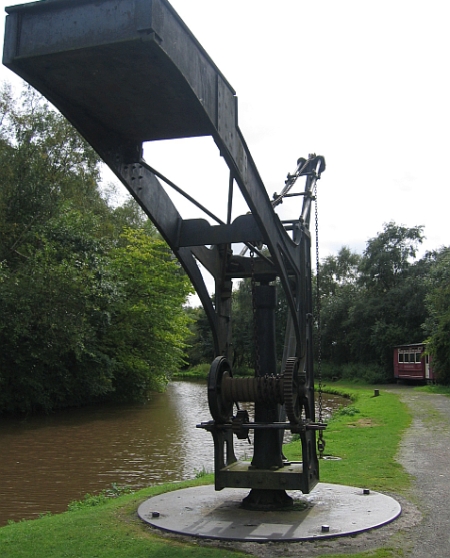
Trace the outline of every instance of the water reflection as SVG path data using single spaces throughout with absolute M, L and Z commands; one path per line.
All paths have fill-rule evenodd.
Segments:
M 70 410 L 46 417 L 34 417 L 22 420 L 0 419 L 0 526 L 10 519 L 33 518 L 48 511 L 55 513 L 64 511 L 70 501 L 81 498 L 87 493 L 96 493 L 114 483 L 139 488 L 163 482 L 192 478 L 197 470 L 213 470 L 213 442 L 210 434 L 195 427 L 200 421 L 210 419 L 204 383 L 186 382 L 172 382 L 164 394 L 155 394 L 147 405 L 119 406 L 105 406 Z M 235 440 L 237 457 L 250 457 L 253 451 L 247 440 Z

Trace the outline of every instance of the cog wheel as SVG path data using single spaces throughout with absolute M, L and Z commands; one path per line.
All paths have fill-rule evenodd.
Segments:
M 298 372 L 299 366 L 299 359 L 295 357 L 292 357 L 287 359 L 283 377 L 284 377 L 283 387 L 284 403 L 287 417 L 291 423 L 296 424 L 300 421 L 302 408 L 299 392 L 299 376 Z
M 233 408 L 233 401 L 226 401 L 222 395 L 222 380 L 226 377 L 232 377 L 231 365 L 225 357 L 219 355 L 213 362 L 211 366 L 208 378 L 208 402 L 212 418 L 218 423 L 222 424 L 230 421 L 232 416 Z

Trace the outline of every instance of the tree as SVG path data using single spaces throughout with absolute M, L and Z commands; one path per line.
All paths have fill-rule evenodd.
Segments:
M 450 248 L 445 247 L 429 255 L 432 264 L 426 300 L 429 316 L 424 326 L 425 331 L 428 335 L 427 344 L 428 342 L 427 350 L 432 356 L 432 363 L 435 374 L 440 382 L 449 385 L 450 383 Z
M 118 296 L 108 276 L 105 242 L 97 239 L 86 231 L 93 228 L 92 215 L 71 210 L 55 217 L 35 231 L 36 245 L 21 265 L 10 268 L 3 262 L 0 286 L 0 342 L 2 349 L 0 356 L 0 411 L 49 411 L 55 408 L 92 402 L 100 399 L 113 390 L 114 359 L 100 349 L 98 342 L 109 325 L 109 308 Z
M 104 215 L 108 213 L 107 205 L 102 199 L 97 187 L 100 159 L 96 153 L 61 115 L 50 109 L 40 96 L 29 87 L 24 90 L 19 102 L 14 99 L 10 87 L 4 86 L 0 93 L 0 117 L 1 121 L 0 146 L 0 260 L 7 260 L 9 267 L 20 264 L 27 256 L 34 242 L 34 230 L 59 213 L 61 205 L 70 200 L 72 207 L 84 211 L 98 212 Z
M 351 347 L 349 341 L 349 318 L 352 306 L 361 289 L 358 285 L 359 267 L 361 256 L 350 251 L 349 247 L 342 247 L 337 256 L 328 256 L 320 266 L 321 322 L 322 354 L 323 358 L 336 364 L 345 364 L 351 360 Z
M 195 366 L 199 364 L 211 364 L 214 358 L 214 347 L 211 328 L 205 311 L 203 306 L 195 307 L 187 306 L 185 311 L 190 321 L 188 325 L 190 331 L 190 335 L 187 341 L 188 346 L 186 351 L 187 353 L 187 361 L 189 366 Z
M 49 411 L 56 408 L 110 399 L 142 399 L 150 389 L 160 389 L 183 362 L 188 317 L 182 309 L 191 285 L 166 245 L 157 235 L 132 198 L 128 198 L 122 206 L 111 207 L 98 185 L 100 159 L 63 117 L 53 110 L 29 87 L 23 94 L 20 103 L 15 100 L 7 86 L 0 94 L 0 270 L 0 411 Z
M 407 228 L 391 222 L 384 225 L 384 230 L 374 238 L 370 239 L 360 261 L 358 282 L 361 287 L 352 304 L 349 314 L 348 326 L 349 330 L 349 340 L 352 356 L 356 361 L 377 363 L 390 373 L 392 368 L 392 349 L 394 345 L 421 340 L 422 331 L 421 326 L 427 316 L 424 303 L 425 291 L 424 275 L 425 265 L 414 260 L 419 246 L 423 239 L 423 226 Z
M 360 278 L 360 283 L 374 292 L 384 292 L 397 286 L 406 275 L 416 255 L 418 246 L 423 240 L 423 226 L 408 228 L 396 225 L 393 221 L 384 225 L 384 230 L 375 237 L 368 240 L 367 245 L 359 266 Z
M 111 307 L 111 324 L 103 339 L 104 352 L 116 363 L 113 383 L 117 400 L 131 400 L 145 397 L 150 389 L 160 389 L 183 364 L 187 338 L 189 334 L 188 326 L 189 318 L 182 308 L 193 289 L 187 277 L 163 240 L 151 236 L 143 229 L 126 229 L 123 234 L 126 244 L 114 249 L 111 254 L 111 269 L 119 294 L 116 301 Z
M 254 328 L 252 289 L 251 279 L 244 279 L 238 283 L 237 289 L 233 291 L 232 308 L 232 312 L 233 320 L 232 324 L 233 332 L 233 367 L 244 370 L 255 367 L 255 362 L 254 339 L 255 339 Z
M 348 248 L 342 248 L 337 256 L 330 256 L 324 260 L 320 270 L 320 278 L 322 301 L 322 354 L 324 359 L 339 366 L 349 363 L 374 364 L 383 368 L 387 378 L 391 374 L 392 362 L 392 347 L 398 344 L 422 341 L 422 326 L 427 314 L 424 304 L 429 266 L 426 260 L 415 260 L 418 246 L 423 240 L 422 226 L 408 228 L 391 222 L 384 225 L 384 229 L 374 238 L 369 239 L 362 255 L 351 253 Z
M 320 283 L 321 295 L 326 298 L 331 296 L 337 294 L 339 290 L 348 287 L 354 287 L 358 281 L 359 275 L 359 267 L 361 260 L 361 256 L 351 251 L 348 247 L 345 246 L 340 249 L 337 256 L 331 255 L 325 258 L 320 267 Z

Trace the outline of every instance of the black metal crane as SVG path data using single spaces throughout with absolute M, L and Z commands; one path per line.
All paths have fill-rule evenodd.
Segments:
M 312 343 L 311 240 L 309 225 L 315 185 L 325 168 L 324 157 L 312 155 L 299 161 L 294 175 L 289 175 L 281 194 L 270 200 L 238 125 L 236 93 L 167 0 L 44 0 L 7 8 L 3 63 L 45 95 L 89 142 L 134 197 L 159 230 L 186 271 L 206 311 L 212 331 L 216 356 L 208 378 L 208 398 L 213 419 L 198 425 L 212 433 L 215 446 L 215 486 L 219 490 L 225 487 L 251 487 L 246 506 L 270 509 L 290 504 L 286 489 L 299 489 L 308 494 L 318 481 L 319 471 L 314 432 L 325 427 L 315 421 Z M 145 162 L 142 147 L 145 141 L 211 135 L 230 171 L 227 218 L 222 222 L 199 201 L 187 195 Z M 231 363 L 233 346 L 231 297 L 233 279 L 251 277 L 254 285 L 255 339 L 258 354 L 254 379 L 233 378 Z M 275 280 L 279 280 L 285 292 L 289 313 L 281 374 L 276 374 L 275 329 Z M 306 179 L 298 218 L 283 224 L 274 210 L 301 176 Z M 165 183 L 189 198 L 214 224 L 205 219 L 183 219 L 161 182 Z M 286 428 L 301 435 L 302 462 L 288 463 L 282 455 L 282 434 Z M 251 463 L 237 461 L 233 449 L 233 436 L 245 437 L 254 429 L 254 454 Z M 247 204 L 249 212 L 230 221 L 235 183 Z M 255 419 L 252 423 L 244 410 L 233 413 L 235 402 L 255 401 Z M 215 280 L 215 298 L 212 302 L 198 263 L 209 271 Z M 243 242 L 248 251 L 234 254 L 233 247 Z M 284 407 L 288 420 L 282 419 Z

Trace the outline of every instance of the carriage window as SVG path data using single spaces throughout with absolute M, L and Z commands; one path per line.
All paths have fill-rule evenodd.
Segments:
M 421 359 L 421 353 L 415 353 L 415 361 L 416 363 L 420 363 Z
M 398 354 L 398 362 L 404 362 L 404 354 L 400 352 Z

